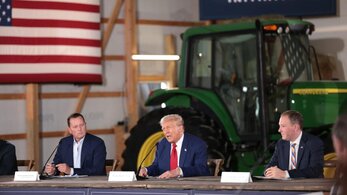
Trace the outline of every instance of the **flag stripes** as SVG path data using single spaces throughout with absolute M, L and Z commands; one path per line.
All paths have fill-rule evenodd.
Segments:
M 102 78 L 100 28 L 100 9 L 99 0 L 86 0 L 82 1 L 76 0 L 1 0 L 1 9 L 6 8 L 4 11 L 5 15 L 1 16 L 0 25 L 0 83 L 56 82 L 93 83 L 102 83 Z

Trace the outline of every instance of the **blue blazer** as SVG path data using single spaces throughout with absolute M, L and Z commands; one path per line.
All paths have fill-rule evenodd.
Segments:
M 18 170 L 17 167 L 17 162 L 16 155 L 15 146 L 8 142 L 3 140 L 0 140 L 0 175 L 12 175 Z
M 106 155 L 106 148 L 103 140 L 100 138 L 91 134 L 87 133 L 84 140 L 82 147 L 81 160 L 81 168 L 74 168 L 74 172 L 74 174 L 83 175 L 106 175 L 105 165 Z M 53 164 L 65 163 L 71 167 L 74 167 L 73 162 L 73 138 L 71 135 L 61 139 L 59 143 L 58 149 L 53 161 Z
M 290 142 L 283 140 L 279 140 L 276 145 L 275 151 L 269 163 L 266 167 L 267 168 L 275 166 L 283 170 L 287 170 L 291 178 L 322 178 L 323 176 L 324 147 L 322 141 L 317 137 L 304 132 L 303 133 L 300 142 L 297 157 L 297 168 L 293 170 L 288 170 L 289 164 L 289 160 Z
M 206 176 L 210 175 L 209 169 L 207 165 L 207 146 L 204 141 L 197 137 L 187 133 L 185 133 L 184 138 L 181 149 L 180 155 L 179 166 L 182 170 L 184 177 L 195 176 Z M 155 159 L 151 166 L 147 167 L 148 175 L 152 176 L 156 176 L 160 175 L 166 171 L 170 170 L 170 155 L 171 145 L 166 139 L 162 139 L 159 143 L 156 153 Z

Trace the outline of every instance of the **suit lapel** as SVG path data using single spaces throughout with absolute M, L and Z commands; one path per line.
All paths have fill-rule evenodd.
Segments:
M 189 140 L 189 136 L 186 134 L 185 133 L 184 138 L 182 143 L 182 147 L 181 147 L 179 164 L 182 168 L 184 165 L 184 163 L 186 158 L 188 147 Z
M 64 152 L 66 152 L 67 159 L 67 163 L 68 165 L 72 165 L 73 167 L 73 146 L 74 140 L 72 136 L 69 137 L 70 141 L 67 142 L 67 148 L 65 149 L 68 149 Z M 60 163 L 62 162 L 57 162 Z M 64 153 L 63 155 L 65 155 Z
M 283 160 L 284 158 L 284 163 L 285 167 L 282 168 L 287 169 L 288 169 L 289 165 L 289 154 L 290 148 L 289 150 L 290 146 L 290 142 L 288 141 L 284 141 L 283 146 L 284 155 Z
M 299 146 L 298 150 L 297 161 L 297 169 L 300 165 L 300 163 L 304 153 L 304 149 L 308 138 L 307 137 L 307 136 L 303 131 Z
M 164 146 L 163 153 L 163 157 L 158 157 L 161 158 L 162 158 L 164 162 L 163 164 L 165 165 L 164 168 L 165 166 L 165 170 L 170 170 L 170 163 L 171 147 L 171 143 L 170 143 L 166 141 L 164 144 L 165 144 Z
M 82 146 L 81 155 L 81 160 L 80 164 L 81 168 L 83 167 L 83 163 L 84 163 L 86 156 L 86 152 L 84 151 L 89 151 L 89 136 L 87 133 L 86 135 L 83 142 Z

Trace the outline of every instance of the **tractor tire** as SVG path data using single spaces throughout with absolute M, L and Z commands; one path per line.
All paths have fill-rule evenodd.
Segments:
M 140 150 L 142 146 L 148 138 L 157 133 L 162 131 L 159 122 L 162 117 L 169 114 L 177 114 L 181 115 L 184 121 L 185 132 L 190 133 L 199 137 L 206 142 L 208 149 L 208 158 L 219 158 L 224 159 L 224 165 L 225 169 L 228 169 L 228 165 L 231 162 L 232 150 L 231 144 L 226 135 L 211 118 L 191 108 L 181 108 L 173 107 L 169 108 L 157 109 L 150 112 L 141 118 L 135 126 L 131 129 L 129 138 L 125 141 L 126 148 L 122 155 L 124 162 L 122 169 L 123 170 L 136 172 L 139 166 L 138 158 L 140 155 Z M 142 151 L 142 156 L 150 152 L 149 150 L 145 151 Z

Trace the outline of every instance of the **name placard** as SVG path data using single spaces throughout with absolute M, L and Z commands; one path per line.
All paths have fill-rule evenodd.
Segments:
M 137 179 L 136 180 L 135 172 L 133 171 L 110 171 L 109 174 L 108 181 L 136 181 Z
M 39 175 L 37 171 L 16 171 L 14 177 L 14 181 L 38 181 L 39 179 Z
M 221 183 L 248 183 L 252 182 L 252 180 L 250 172 L 222 172 L 221 177 Z

